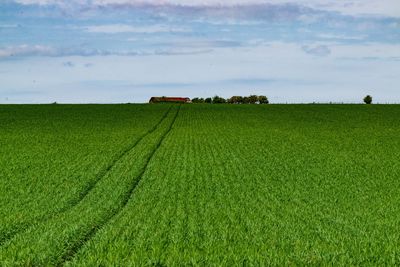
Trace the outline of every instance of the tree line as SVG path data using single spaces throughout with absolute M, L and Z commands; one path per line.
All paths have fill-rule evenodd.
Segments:
M 203 98 L 196 97 L 192 99 L 192 103 L 199 103 L 218 104 L 222 104 L 226 103 L 231 104 L 269 104 L 269 101 L 267 97 L 263 95 L 238 96 L 233 96 L 229 98 L 226 99 L 217 95 L 213 97 Z M 368 95 L 362 100 L 367 104 L 372 104 L 372 96 Z
M 269 101 L 267 97 L 262 95 L 239 96 L 233 96 L 229 98 L 226 99 L 217 95 L 213 97 L 203 98 L 196 97 L 192 99 L 192 103 L 201 103 L 218 104 L 222 104 L 226 103 L 231 104 L 269 104 Z

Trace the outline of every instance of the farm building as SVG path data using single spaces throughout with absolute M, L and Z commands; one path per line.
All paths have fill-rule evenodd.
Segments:
M 151 100 L 150 98 L 149 103 L 191 103 L 191 102 L 190 98 L 186 97 L 151 97 Z

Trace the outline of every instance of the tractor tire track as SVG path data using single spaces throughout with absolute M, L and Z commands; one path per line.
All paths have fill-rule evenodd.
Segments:
M 79 204 L 95 187 L 107 174 L 116 164 L 120 160 L 127 154 L 132 150 L 147 136 L 154 132 L 165 119 L 166 119 L 172 108 L 172 105 L 165 113 L 157 124 L 137 139 L 137 141 L 132 144 L 119 153 L 106 167 L 101 170 L 93 181 L 93 182 L 89 184 L 85 190 L 80 193 L 78 198 L 70 203 L 67 207 L 57 212 L 57 214 L 65 212 L 71 209 Z
M 37 219 L 32 222 L 19 224 L 15 230 L 12 230 L 0 237 L 0 247 L 10 240 L 15 236 L 26 231 L 34 225 L 36 225 L 51 219 L 74 208 L 76 206 L 81 202 L 111 170 L 121 159 L 131 151 L 147 136 L 154 132 L 162 123 L 168 116 L 171 111 L 173 107 L 172 105 L 164 114 L 161 118 L 159 122 L 154 125 L 154 126 L 141 136 L 134 142 L 121 151 L 110 161 L 108 165 L 102 168 L 98 173 L 93 181 L 89 182 L 87 186 L 79 194 L 77 198 L 72 200 L 68 202 L 66 206 L 56 211 L 49 215 Z
M 72 260 L 75 256 L 95 235 L 98 231 L 102 229 L 116 216 L 123 210 L 131 198 L 135 190 L 142 179 L 143 176 L 147 169 L 149 163 L 162 144 L 166 137 L 171 131 L 181 109 L 181 105 L 179 105 L 173 119 L 165 133 L 163 134 L 153 150 L 150 153 L 137 177 L 133 181 L 129 189 L 124 196 L 121 204 L 115 211 L 107 215 L 102 222 L 95 226 L 85 235 L 79 240 L 63 255 L 58 260 L 55 265 L 59 266 L 63 266 L 67 262 Z

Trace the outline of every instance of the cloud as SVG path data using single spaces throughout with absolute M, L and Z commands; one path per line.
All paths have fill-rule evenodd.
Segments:
M 92 33 L 105 33 L 109 34 L 124 33 L 153 33 L 184 32 L 188 32 L 188 29 L 181 27 L 173 27 L 161 25 L 139 26 L 135 26 L 123 24 L 111 24 L 109 25 L 101 25 L 91 26 L 85 27 L 85 30 Z
M 195 50 L 189 49 L 169 49 L 165 50 L 157 50 L 153 53 L 145 54 L 142 55 L 163 55 L 167 56 L 180 55 L 192 55 L 205 54 L 209 53 L 213 51 L 212 49 L 199 49 Z
M 229 48 L 247 46 L 256 44 L 252 42 L 245 42 L 227 39 L 214 39 L 196 38 L 188 37 L 184 36 L 184 37 L 169 39 L 158 41 L 153 42 L 152 45 L 158 47 L 173 47 L 176 49 L 200 50 L 204 50 L 218 48 Z M 128 38 L 128 41 L 136 42 L 139 40 L 136 38 Z
M 35 45 L 21 44 L 23 45 L 7 46 L 9 47 L 0 48 L 0 59 L 5 58 L 35 56 L 45 56 L 49 57 L 78 55 L 82 56 L 103 55 L 107 55 L 112 53 L 104 50 L 93 49 L 77 48 L 79 49 L 69 48 L 58 48 L 50 46 L 40 45 Z M 73 63 L 67 62 L 63 66 L 69 66 Z
M 317 35 L 318 38 L 330 40 L 345 40 L 356 41 L 360 41 L 364 40 L 369 36 L 365 35 L 355 35 L 351 36 L 342 34 L 335 34 L 323 33 Z
M 229 1 L 193 0 L 165 0 L 159 1 L 117 0 L 13 0 L 26 5 L 37 5 L 27 11 L 32 16 L 53 17 L 86 18 L 84 19 L 96 18 L 96 22 L 101 21 L 105 25 L 96 25 L 84 27 L 87 32 L 112 34 L 121 33 L 164 33 L 186 32 L 189 30 L 183 26 L 192 23 L 209 23 L 231 25 L 250 25 L 255 23 L 276 22 L 292 22 L 298 25 L 321 25 L 325 28 L 334 29 L 352 29 L 356 31 L 390 31 L 390 27 L 394 30 L 398 29 L 400 14 L 399 5 L 392 2 L 394 0 L 382 0 L 386 3 L 380 2 L 379 6 L 392 7 L 387 9 L 397 14 L 397 18 L 386 18 L 384 13 L 377 13 L 381 16 L 366 16 L 352 17 L 347 15 L 358 15 L 367 13 L 374 14 L 373 10 L 379 10 L 371 0 L 345 0 L 341 1 L 325 0 L 302 0 L 298 1 L 286 0 L 233 0 Z M 136 17 L 136 21 L 144 21 L 149 20 L 157 23 L 164 22 L 158 25 L 131 25 L 132 17 Z M 358 12 L 360 6 L 369 5 L 373 7 L 370 11 L 366 10 Z M 171 22 L 176 22 L 178 26 L 167 26 Z M 47 7 L 54 4 L 52 8 Z
M 90 63 L 83 63 L 77 64 L 73 62 L 69 61 L 67 61 L 62 63 L 63 66 L 68 68 L 72 68 L 81 66 L 82 67 L 89 68 L 94 66 L 94 64 Z
M 176 55 L 192 55 L 208 53 L 212 52 L 212 49 L 198 49 L 186 48 L 164 49 L 136 51 L 130 50 L 120 51 L 80 48 L 57 48 L 48 46 L 34 45 L 20 45 L 18 46 L 13 46 L 4 48 L 0 48 L 0 59 L 5 58 L 16 58 L 37 56 L 52 57 L 77 56 L 112 56 L 110 55 L 119 56 L 146 56 L 159 55 L 163 56 Z M 63 67 L 73 67 L 76 65 L 71 62 L 64 62 Z M 85 67 L 90 67 L 92 66 L 89 62 Z
M 28 56 L 26 55 L 35 56 L 53 56 L 57 54 L 57 51 L 53 48 L 48 46 L 36 45 L 29 45 L 23 44 L 25 45 L 12 46 L 4 48 L 0 48 L 0 58 L 4 58 L 18 56 Z
M 331 52 L 330 48 L 325 45 L 318 45 L 313 47 L 307 46 L 302 46 L 303 51 L 311 55 L 318 56 L 322 57 L 327 56 L 331 54 Z
M 158 12 L 159 16 L 167 18 L 172 14 L 176 17 L 188 20 L 206 21 L 221 20 L 225 23 L 234 25 L 238 23 L 260 21 L 271 21 L 275 22 L 290 21 L 297 21 L 305 14 L 310 15 L 318 12 L 310 8 L 295 4 L 291 4 L 275 5 L 267 3 L 268 4 L 257 4 L 251 5 L 247 4 L 243 5 L 207 6 L 209 5 L 201 6 L 162 6 L 158 8 L 148 7 L 149 10 Z
M 292 4 L 294 3 L 315 9 L 333 11 L 351 15 L 369 14 L 373 14 L 385 16 L 400 17 L 400 6 L 397 0 L 382 0 L 378 1 L 374 0 L 344 0 L 340 1 L 334 0 L 276 0 L 164 0 L 160 1 L 148 0 L 13 0 L 16 2 L 21 4 L 30 5 L 34 4 L 39 5 L 56 5 L 64 7 L 78 6 L 91 7 L 117 6 L 121 7 L 128 6 L 141 6 L 145 5 L 158 7 L 163 6 L 198 7 L 209 7 L 222 8 L 235 6 L 266 5 L 272 4 L 273 5 Z

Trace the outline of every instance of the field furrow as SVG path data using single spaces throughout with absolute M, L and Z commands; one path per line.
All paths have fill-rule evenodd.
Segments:
M 174 124 L 179 113 L 180 105 L 175 114 L 171 123 L 170 123 L 168 128 L 158 140 L 156 145 L 154 149 L 150 153 L 147 158 L 140 172 L 128 189 L 129 189 L 125 195 L 121 204 L 112 214 L 108 214 L 101 223 L 98 224 L 96 228 L 92 228 L 92 230 L 85 235 L 80 238 L 79 242 L 76 242 L 74 246 L 69 249 L 59 260 L 58 264 L 63 264 L 67 261 L 71 260 L 80 249 L 100 230 L 115 216 L 119 214 L 125 207 L 131 198 L 136 187 L 140 182 L 142 177 L 145 172 L 150 161 L 163 142 L 164 138 L 168 135 L 172 128 Z M 153 131 L 157 128 L 155 127 Z M 165 117 L 161 121 L 162 121 Z
M 71 209 L 75 206 L 79 204 L 85 197 L 107 173 L 111 170 L 113 166 L 135 147 L 140 141 L 148 135 L 155 131 L 159 125 L 166 118 L 172 107 L 167 110 L 158 123 L 157 123 L 150 129 L 136 140 L 134 143 L 130 144 L 112 158 L 110 162 L 100 170 L 94 179 L 89 181 L 79 193 L 76 197 L 69 200 L 64 207 L 58 210 L 51 213 L 22 224 L 16 225 L 8 230 L 7 233 L 3 234 L 0 240 L 0 246 L 8 240 L 15 236 L 17 234 L 27 230 L 33 225 L 41 223 L 54 217 L 60 213 L 66 212 Z
M 145 136 L 136 146 L 118 161 L 116 163 L 87 195 L 76 205 L 70 209 L 56 215 L 43 222 L 37 224 L 6 242 L 0 249 L 0 262 L 5 263 L 13 263 L 19 265 L 34 264 L 32 265 L 53 264 L 59 264 L 74 254 L 76 250 L 111 218 L 121 210 L 125 205 L 152 155 L 159 145 L 162 139 L 172 126 L 173 122 L 176 118 L 178 110 L 176 106 L 173 108 L 154 131 Z
M 50 106 L 26 106 L 0 106 L 0 193 L 0 245 L 20 231 L 26 230 L 30 225 L 50 217 L 69 208 L 79 201 L 102 174 L 119 156 L 128 147 L 155 125 L 167 110 L 169 106 L 157 107 L 135 106 L 131 105 L 102 107 L 95 105 L 72 106 L 68 105 Z

